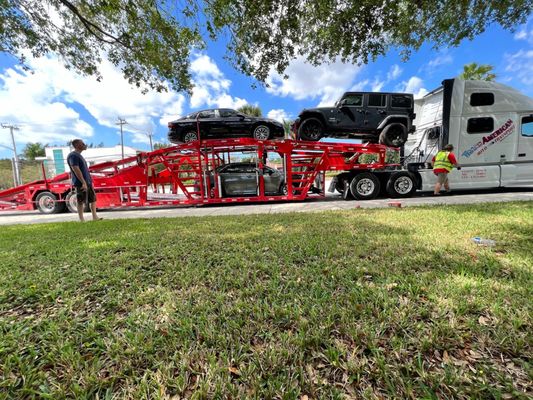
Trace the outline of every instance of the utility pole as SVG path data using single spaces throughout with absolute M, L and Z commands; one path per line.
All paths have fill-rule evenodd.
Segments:
M 123 125 L 127 124 L 126 120 L 119 117 L 118 116 L 118 121 L 116 124 L 116 125 L 120 125 L 121 139 L 121 143 L 122 161 L 124 158 L 124 151 L 123 132 Z
M 16 126 L 12 124 L 1 124 L 2 128 L 6 129 L 10 129 L 10 130 L 12 141 L 13 148 L 12 149 L 14 153 L 14 163 L 15 165 L 14 172 L 16 180 L 16 184 L 17 186 L 22 184 L 19 167 L 19 162 L 17 153 L 15 140 L 13 131 L 15 130 L 19 130 L 19 127 Z
M 153 132 L 148 132 L 147 134 L 149 138 L 150 144 L 150 151 L 153 151 L 153 141 L 152 143 Z

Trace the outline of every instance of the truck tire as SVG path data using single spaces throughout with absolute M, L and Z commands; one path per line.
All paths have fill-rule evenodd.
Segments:
M 73 190 L 68 193 L 65 197 L 65 203 L 67 210 L 68 211 L 72 213 L 77 213 L 77 201 L 76 192 Z M 84 207 L 84 212 L 89 212 L 90 208 L 89 204 L 85 204 Z
M 298 130 L 298 137 L 300 140 L 313 141 L 319 141 L 323 136 L 323 124 L 319 119 L 315 118 L 308 118 L 303 121 L 300 126 Z
M 350 191 L 353 196 L 357 199 L 362 200 L 366 200 L 373 199 L 379 195 L 381 186 L 378 178 L 372 173 L 364 172 L 359 174 L 355 175 L 350 184 Z
M 400 147 L 404 145 L 407 140 L 408 132 L 407 134 L 407 129 L 404 124 L 398 123 L 392 123 L 384 128 L 380 134 L 379 139 L 379 143 L 388 146 L 396 147 Z
M 415 192 L 416 188 L 416 184 L 414 176 L 410 173 L 405 171 L 399 171 L 401 172 L 396 172 L 391 175 L 386 184 L 386 191 L 389 196 L 393 198 L 404 198 L 409 197 Z
M 62 202 L 58 201 L 58 197 L 54 194 L 48 191 L 46 191 L 38 194 L 35 200 L 36 206 L 40 213 L 47 214 L 54 214 L 62 212 L 64 210 L 65 204 Z

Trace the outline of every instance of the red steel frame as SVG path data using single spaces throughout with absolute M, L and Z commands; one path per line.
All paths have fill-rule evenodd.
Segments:
M 379 144 L 355 144 L 297 141 L 293 140 L 263 141 L 250 138 L 235 138 L 197 141 L 150 152 L 143 152 L 123 160 L 101 163 L 90 167 L 94 187 L 97 193 L 97 208 L 135 207 L 140 206 L 189 205 L 304 200 L 311 197 L 325 197 L 325 171 L 379 170 L 398 165 L 385 163 L 387 147 Z M 222 197 L 216 167 L 230 161 L 231 152 L 256 152 L 258 192 L 256 196 L 234 197 Z M 6 190 L 0 192 L 0 210 L 36 210 L 36 198 L 39 193 L 52 192 L 59 203 L 64 201 L 71 189 L 70 174 L 64 173 L 47 180 L 43 170 L 44 179 Z M 276 152 L 282 160 L 287 188 L 285 195 L 265 195 L 262 172 L 267 154 Z M 377 160 L 368 165 L 359 163 L 360 154 L 377 154 Z M 319 193 L 309 191 L 314 186 L 320 188 Z M 213 185 L 209 175 L 213 176 Z

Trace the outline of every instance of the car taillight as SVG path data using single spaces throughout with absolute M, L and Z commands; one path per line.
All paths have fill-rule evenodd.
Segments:
M 174 123 L 168 123 L 168 127 L 169 129 L 173 129 L 175 125 Z

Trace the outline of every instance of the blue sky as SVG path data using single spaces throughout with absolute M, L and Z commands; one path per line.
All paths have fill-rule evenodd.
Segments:
M 113 146 L 121 142 L 117 123 L 119 116 L 129 122 L 124 127 L 125 144 L 141 150 L 149 149 L 148 133 L 153 133 L 154 141 L 166 142 L 167 122 L 193 110 L 216 107 L 238 107 L 247 103 L 258 105 L 264 114 L 276 119 L 294 119 L 303 108 L 332 104 L 345 90 L 405 91 L 420 96 L 439 86 L 442 80 L 459 74 L 464 64 L 474 62 L 493 65 L 499 82 L 510 85 L 533 98 L 533 18 L 512 33 L 495 25 L 472 41 L 464 41 L 459 47 L 434 49 L 428 44 L 404 62 L 396 48 L 370 64 L 359 66 L 339 63 L 314 67 L 297 58 L 286 70 L 290 77 L 285 80 L 273 73 L 269 78 L 270 87 L 258 86 L 253 89 L 254 80 L 237 72 L 223 59 L 224 45 L 210 45 L 207 50 L 193 55 L 191 69 L 196 86 L 191 97 L 178 93 L 149 93 L 145 95 L 125 82 L 118 71 L 106 62 L 102 67 L 104 79 L 101 83 L 90 77 L 83 77 L 64 69 L 54 57 L 29 60 L 32 72 L 24 71 L 8 56 L 0 54 L 0 122 L 19 125 L 20 129 L 15 132 L 19 154 L 27 141 L 61 145 L 79 136 L 89 143 Z M 12 157 L 12 153 L 3 146 L 12 147 L 8 129 L 0 129 L 0 158 Z

